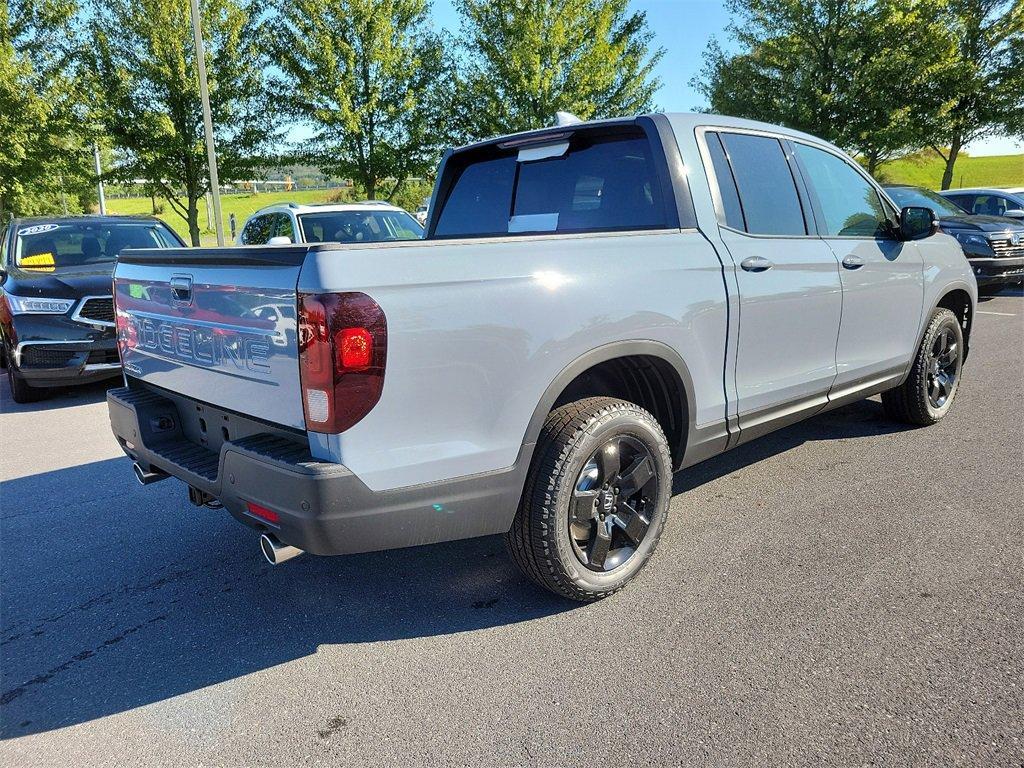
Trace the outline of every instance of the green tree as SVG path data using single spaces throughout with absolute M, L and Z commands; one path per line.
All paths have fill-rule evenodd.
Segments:
M 84 99 L 75 70 L 78 39 L 73 24 L 76 5 L 69 0 L 17 0 L 0 5 L 0 219 L 11 213 L 26 215 L 85 210 L 93 200 L 89 126 L 85 114 Z
M 939 26 L 951 34 L 955 42 L 951 63 L 939 85 L 949 102 L 948 109 L 934 125 L 934 132 L 929 145 L 946 163 L 940 187 L 948 190 L 954 177 L 955 164 L 962 149 L 973 141 L 1002 132 L 1018 135 L 1024 133 L 1024 54 L 1024 0 L 950 0 L 939 21 Z
M 372 198 L 393 196 L 410 176 L 421 176 L 433 170 L 448 136 L 445 108 L 452 78 L 442 39 L 432 32 L 427 0 L 281 0 L 266 27 L 282 74 L 274 86 L 278 102 L 301 124 L 311 129 L 313 136 L 296 149 L 298 155 L 328 174 L 351 178 Z
M 703 71 L 693 84 L 706 96 L 712 111 L 782 124 L 817 135 L 860 155 L 873 173 L 881 162 L 927 143 L 929 131 L 944 111 L 944 96 L 934 85 L 950 65 L 951 40 L 934 22 L 947 0 L 727 0 L 734 22 L 727 28 L 737 52 L 728 54 L 714 41 L 706 52 Z
M 643 12 L 628 12 L 628 0 L 455 0 L 462 20 L 463 58 L 460 80 L 462 113 L 459 118 L 473 138 L 550 126 L 556 111 L 568 111 L 584 119 L 643 113 L 652 108 L 654 95 L 660 84 L 653 71 L 664 50 L 650 48 L 653 37 Z
M 209 182 L 198 77 L 188 0 L 105 0 L 95 3 L 90 25 L 93 38 L 94 85 L 105 130 L 121 152 L 110 176 L 125 180 L 142 178 L 153 185 L 187 223 L 192 245 L 200 245 L 199 202 L 209 189 Z M 243 0 L 204 0 L 200 4 L 219 173 L 221 180 L 249 179 L 261 164 L 260 152 L 274 140 L 276 115 L 264 104 L 264 58 L 257 40 L 257 13 Z

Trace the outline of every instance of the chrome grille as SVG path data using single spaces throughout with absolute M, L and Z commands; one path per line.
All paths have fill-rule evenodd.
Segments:
M 75 314 L 73 318 L 85 322 L 99 323 L 113 326 L 115 322 L 114 306 L 112 297 L 89 297 L 84 300 Z
M 990 242 L 992 248 L 997 258 L 1013 258 L 1024 257 L 1024 232 L 1018 237 L 1019 245 L 1013 245 L 1012 240 L 1008 237 L 997 239 L 991 239 Z

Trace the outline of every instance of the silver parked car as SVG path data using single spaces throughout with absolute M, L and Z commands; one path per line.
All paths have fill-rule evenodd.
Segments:
M 1024 220 L 1024 188 L 999 189 L 993 188 L 966 188 L 962 189 L 940 191 L 939 194 L 955 203 L 969 213 L 976 215 L 998 216 Z

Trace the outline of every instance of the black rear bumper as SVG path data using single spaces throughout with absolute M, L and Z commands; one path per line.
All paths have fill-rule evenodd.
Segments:
M 274 533 L 279 540 L 314 554 L 336 555 L 412 546 L 507 532 L 519 502 L 524 474 L 519 467 L 437 483 L 377 492 L 371 490 L 345 466 L 312 458 L 304 436 L 291 437 L 270 433 L 255 433 L 221 443 L 216 451 L 185 438 L 176 402 L 149 389 L 125 387 L 108 391 L 107 401 L 112 429 L 125 452 L 146 471 L 160 470 L 221 501 L 233 517 L 253 528 Z M 274 523 L 249 513 L 249 502 L 272 512 L 279 518 Z

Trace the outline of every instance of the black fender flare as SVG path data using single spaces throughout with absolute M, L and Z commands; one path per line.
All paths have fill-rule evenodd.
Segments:
M 665 362 L 678 377 L 682 387 L 686 410 L 685 428 L 680 436 L 681 445 L 673 446 L 673 454 L 681 457 L 694 432 L 696 412 L 692 377 L 684 360 L 673 348 L 664 343 L 652 340 L 624 340 L 609 343 L 590 350 L 576 358 L 562 369 L 545 390 L 528 424 L 521 448 L 519 462 L 524 468 L 530 465 L 534 449 L 547 416 L 566 387 L 581 374 L 594 366 L 618 358 L 636 356 L 647 356 L 657 358 Z

